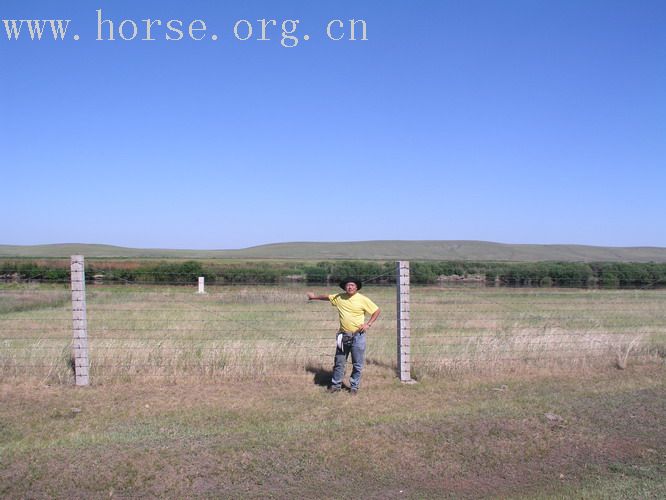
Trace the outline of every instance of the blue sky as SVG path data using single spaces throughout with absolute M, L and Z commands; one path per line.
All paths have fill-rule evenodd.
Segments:
M 519 243 L 569 243 L 620 246 L 665 246 L 666 179 L 666 1 L 403 0 L 269 1 L 9 1 L 0 3 L 0 19 L 71 19 L 64 41 L 28 39 L 9 40 L 0 20 L 0 115 L 0 166 L 3 183 L 0 244 L 80 242 L 156 248 L 224 249 L 287 241 L 338 241 L 392 239 L 467 239 Z M 368 41 L 330 40 L 325 33 L 329 20 L 365 19 Z M 287 49 L 280 44 L 280 25 L 284 19 L 298 19 L 298 46 Z M 116 41 L 98 40 L 97 10 L 114 23 Z M 245 42 L 234 38 L 233 25 L 243 19 L 253 22 L 253 37 Z M 116 32 L 123 19 L 137 22 L 136 39 L 123 42 Z M 201 41 L 188 40 L 187 24 L 196 19 L 204 20 L 207 28 Z M 166 40 L 166 21 L 183 20 L 184 40 Z M 276 19 L 267 41 L 259 41 L 260 19 Z M 144 42 L 146 18 L 164 23 Z

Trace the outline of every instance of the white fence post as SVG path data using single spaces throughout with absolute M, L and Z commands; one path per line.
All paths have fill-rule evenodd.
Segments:
M 89 383 L 89 369 L 86 308 L 85 283 L 84 258 L 82 255 L 71 256 L 71 280 L 72 302 L 73 333 L 72 354 L 74 359 L 75 379 L 76 386 L 87 386 Z
M 205 278 L 203 277 L 198 277 L 198 294 L 205 294 L 205 284 L 204 286 Z
M 397 362 L 399 377 L 401 382 L 414 382 L 411 378 L 410 328 L 410 274 L 408 261 L 397 261 L 397 268 Z

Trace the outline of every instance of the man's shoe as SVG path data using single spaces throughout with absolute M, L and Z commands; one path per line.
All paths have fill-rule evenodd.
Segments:
M 327 389 L 327 392 L 330 393 L 336 393 L 340 391 L 341 389 L 338 387 L 333 386 L 329 386 Z
M 357 388 L 353 388 L 350 390 L 350 394 L 354 396 L 357 395 L 358 391 L 358 389 Z

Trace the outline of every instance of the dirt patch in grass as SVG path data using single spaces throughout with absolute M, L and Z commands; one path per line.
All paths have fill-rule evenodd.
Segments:
M 373 377 L 356 398 L 345 393 L 330 395 L 308 374 L 273 383 L 195 384 L 146 383 L 136 386 L 118 384 L 80 389 L 61 387 L 0 386 L 0 495 L 4 497 L 158 497 L 329 498 L 455 498 L 559 496 L 584 491 L 589 499 L 613 496 L 657 496 L 664 491 L 666 466 L 666 387 L 663 364 L 618 371 L 608 370 L 585 377 L 505 377 L 500 380 L 428 380 L 414 386 L 404 386 L 389 378 Z

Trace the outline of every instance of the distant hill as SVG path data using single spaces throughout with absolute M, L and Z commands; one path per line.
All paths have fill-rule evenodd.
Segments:
M 386 260 L 455 260 L 524 262 L 537 261 L 598 262 L 666 262 L 666 247 L 608 247 L 577 245 L 504 244 L 491 242 L 434 240 L 430 241 L 388 241 L 341 242 L 298 242 L 269 244 L 234 250 L 184 250 L 127 248 L 107 245 L 85 244 L 61 244 L 26 246 L 0 245 L 0 257 L 47 258 L 62 258 L 77 254 L 81 254 L 89 258 L 212 259 L 278 259 L 321 260 L 345 259 Z

